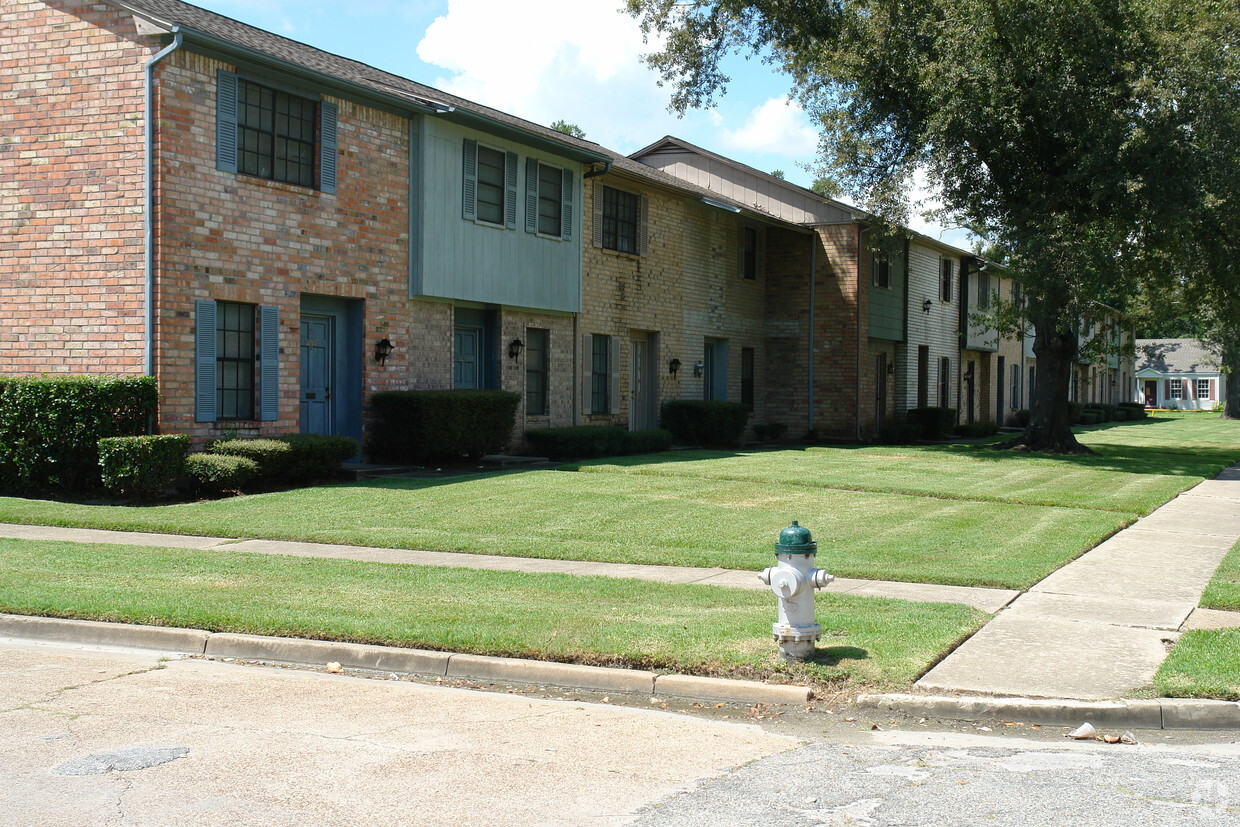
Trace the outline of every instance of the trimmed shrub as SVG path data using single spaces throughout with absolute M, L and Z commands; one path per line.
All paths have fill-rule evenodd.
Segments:
M 671 433 L 674 441 L 687 444 L 726 447 L 736 446 L 743 437 L 750 412 L 740 403 L 721 401 L 691 400 L 675 400 L 662 403 L 659 427 Z
M 524 436 L 537 452 L 556 459 L 563 458 L 613 456 L 624 452 L 627 432 L 619 426 L 603 425 L 576 426 L 527 430 Z
M 624 452 L 630 454 L 652 453 L 666 451 L 670 449 L 672 442 L 672 433 L 662 429 L 644 429 L 629 432 L 625 432 L 624 443 Z
M 1098 424 L 1102 415 L 1101 412 L 1094 410 L 1085 410 L 1081 415 L 1079 424 L 1086 425 L 1091 425 Z
M 783 436 L 787 429 L 786 423 L 774 422 L 776 423 L 761 423 L 753 425 L 752 428 L 755 438 L 761 441 L 777 441 Z
M 342 436 L 303 434 L 291 434 L 280 436 L 277 440 L 288 445 L 292 453 L 279 481 L 292 485 L 308 484 L 333 478 L 338 472 L 341 464 L 358 454 L 359 446 L 355 439 Z
M 1031 419 L 1031 411 L 1028 409 L 1020 409 L 1015 412 L 1015 418 L 1019 427 L 1023 428 L 1027 428 Z
M 955 431 L 958 435 L 967 438 L 979 438 L 991 436 L 998 432 L 998 427 L 997 423 L 991 422 L 975 422 L 956 426 Z
M 184 435 L 151 435 L 145 436 L 110 437 L 99 440 L 98 448 L 102 485 L 113 495 L 151 499 L 160 496 L 164 488 L 182 473 L 183 463 L 189 447 L 189 437 Z
M 452 390 L 448 391 L 393 391 L 374 394 L 370 399 L 374 419 L 367 448 L 372 456 L 388 461 L 415 462 L 430 458 L 476 457 L 501 450 L 509 445 L 521 396 L 512 392 L 477 390 Z
M 878 442 L 885 444 L 904 444 L 916 442 L 921 438 L 922 427 L 919 423 L 893 423 L 885 426 L 878 432 Z
M 1068 403 L 1070 424 L 1081 424 L 1081 418 L 1084 411 L 1084 405 L 1081 403 L 1068 401 Z
M 158 390 L 152 377 L 110 378 L 86 377 L 33 377 L 6 379 L 0 387 L 0 445 L 6 446 L 0 459 L 0 483 L 7 492 L 25 493 L 56 490 L 67 491 L 88 490 L 100 486 L 99 440 L 108 437 L 143 435 L 157 408 Z
M 216 442 L 207 449 L 209 454 L 241 457 L 253 461 L 257 467 L 257 476 L 262 482 L 269 483 L 281 478 L 286 472 L 293 458 L 293 448 L 286 442 L 274 439 L 253 438 L 227 439 Z
M 184 458 L 184 470 L 198 485 L 201 490 L 211 493 L 240 492 L 241 488 L 259 473 L 258 463 L 245 457 L 221 454 L 195 453 Z
M 956 425 L 957 413 L 956 409 L 948 407 L 932 407 L 909 408 L 907 415 L 909 422 L 917 425 L 920 429 L 920 438 L 931 441 L 940 441 L 948 438 L 951 434 Z

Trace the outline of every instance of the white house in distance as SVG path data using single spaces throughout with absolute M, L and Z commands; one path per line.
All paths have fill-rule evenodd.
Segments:
M 1200 341 L 1193 339 L 1137 339 L 1136 400 L 1142 402 L 1148 407 L 1188 410 L 1210 410 L 1224 398 L 1226 377 L 1220 372 L 1218 356 L 1207 349 Z

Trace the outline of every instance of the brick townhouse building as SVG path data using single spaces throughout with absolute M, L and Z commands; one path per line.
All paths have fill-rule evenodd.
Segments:
M 388 389 L 501 388 L 523 394 L 517 429 L 595 422 L 652 427 L 661 401 L 680 398 L 733 399 L 753 409 L 753 421 L 785 422 L 792 432 L 865 439 L 913 404 L 960 403 L 962 388 L 975 386 L 977 418 L 992 418 L 996 403 L 983 403 L 976 373 L 964 379 L 966 298 L 982 262 L 970 254 L 914 234 L 884 254 L 868 252 L 866 215 L 677 139 L 667 138 L 630 157 L 175 0 L 12 0 L 4 6 L 0 60 L 0 201 L 7 253 L 0 262 L 0 373 L 153 374 L 162 390 L 158 429 L 203 439 L 220 434 L 337 433 L 362 437 L 368 395 Z

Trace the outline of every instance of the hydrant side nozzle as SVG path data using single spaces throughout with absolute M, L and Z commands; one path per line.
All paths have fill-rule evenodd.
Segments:
M 757 575 L 761 582 L 769 586 L 771 575 L 773 568 L 768 568 L 758 573 Z
M 814 588 L 819 589 L 825 588 L 828 585 L 836 578 L 831 574 L 823 570 L 816 570 L 814 574 L 813 581 Z

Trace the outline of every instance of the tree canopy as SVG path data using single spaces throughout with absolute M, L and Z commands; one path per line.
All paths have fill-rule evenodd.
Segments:
M 1154 244 L 1181 267 L 1185 250 L 1214 244 L 1183 213 L 1172 219 L 1172 202 L 1208 210 L 1200 188 L 1166 203 L 1187 169 L 1208 174 L 1194 128 L 1204 109 L 1214 107 L 1220 124 L 1236 111 L 1234 93 L 1206 67 L 1236 62 L 1235 0 L 1183 4 L 1175 0 L 792 0 L 628 0 L 628 10 L 665 45 L 647 59 L 671 87 L 673 109 L 708 105 L 727 88 L 721 59 L 737 51 L 763 55 L 790 75 L 793 94 L 821 126 L 824 162 L 862 205 L 893 222 L 907 222 L 907 195 L 914 170 L 922 170 L 940 194 L 945 213 L 1008 252 L 1008 268 L 1022 282 L 1026 313 L 1036 332 L 1037 396 L 1024 442 L 1035 449 L 1078 451 L 1067 416 L 1068 371 L 1077 350 L 1077 327 L 1096 302 L 1113 303 L 1131 294 L 1148 269 L 1132 265 Z M 1232 139 L 1219 134 L 1218 151 L 1235 153 Z

